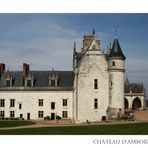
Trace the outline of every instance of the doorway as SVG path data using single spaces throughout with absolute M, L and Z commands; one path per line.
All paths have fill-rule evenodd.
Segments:
M 30 113 L 27 113 L 27 120 L 30 120 Z
M 55 118 L 55 113 L 51 113 L 51 120 L 54 120 Z
M 20 118 L 23 118 L 23 114 L 20 114 Z

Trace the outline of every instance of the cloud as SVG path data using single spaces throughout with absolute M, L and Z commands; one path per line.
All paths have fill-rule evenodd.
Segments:
M 31 20 L 23 23 L 18 24 L 18 26 L 16 26 L 12 29 L 5 33 L 4 32 L 4 37 L 0 36 L 1 40 L 0 40 L 1 62 L 6 63 L 7 67 L 10 69 L 14 70 L 18 70 L 22 67 L 19 66 L 24 62 L 32 63 L 30 64 L 33 66 L 32 69 L 37 69 L 39 70 L 48 69 L 51 67 L 56 67 L 57 69 L 70 70 L 72 69 L 72 61 L 73 43 L 75 40 L 78 44 L 78 48 L 80 48 L 80 44 L 81 38 L 80 33 L 75 30 L 68 28 L 62 26 L 53 22 L 39 22 L 35 20 Z
M 53 67 L 58 70 L 72 70 L 72 62 L 73 42 L 76 41 L 77 43 L 77 50 L 81 49 L 82 43 L 82 34 L 91 34 L 82 28 L 82 32 L 78 29 L 73 29 L 62 23 L 51 18 L 47 19 L 35 17 L 31 17 L 26 19 L 21 19 L 21 21 L 17 21 L 21 18 L 15 19 L 11 15 L 11 21 L 9 21 L 10 17 L 8 17 L 5 24 L 3 24 L 5 17 L 0 18 L 1 22 L 0 27 L 0 58 L 1 62 L 6 63 L 7 68 L 11 70 L 22 70 L 22 63 L 29 63 L 32 70 L 49 70 Z M 144 83 L 148 91 L 148 84 L 147 80 L 148 76 L 148 60 L 140 58 L 133 59 L 135 58 L 128 57 L 126 61 L 126 73 L 128 76 L 130 81 L 135 82 L 144 82 Z M 96 37 L 102 41 L 101 45 L 102 49 L 106 47 L 110 42 L 112 38 L 111 34 L 104 32 L 96 32 Z M 124 45 L 130 46 L 130 43 Z M 132 49 L 134 43 L 132 43 L 131 48 Z M 127 52 L 130 53 L 129 49 Z M 137 50 L 139 51 L 140 47 Z M 137 51 L 134 53 L 137 54 Z M 132 51 L 132 55 L 134 54 Z

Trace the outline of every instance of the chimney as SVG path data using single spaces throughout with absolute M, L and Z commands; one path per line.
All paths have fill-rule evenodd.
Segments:
M 94 37 L 93 35 L 87 35 L 83 36 L 83 48 L 80 50 L 83 52 L 85 52 L 91 43 L 93 41 Z M 100 40 L 96 40 L 97 43 L 100 47 Z
M 5 64 L 4 63 L 0 63 L 0 78 L 2 76 L 5 70 Z
M 29 70 L 29 64 L 23 63 L 23 72 L 24 76 L 28 76 Z
M 84 38 L 83 41 L 83 48 L 85 51 L 86 47 L 87 49 L 88 47 L 92 41 L 93 40 L 93 36 L 91 35 L 86 35 L 82 38 Z

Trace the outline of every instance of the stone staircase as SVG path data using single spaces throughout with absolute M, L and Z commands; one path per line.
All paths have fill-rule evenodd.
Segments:
M 148 121 L 148 110 L 135 110 L 137 111 L 133 111 L 135 112 L 133 113 L 135 117 L 136 121 Z

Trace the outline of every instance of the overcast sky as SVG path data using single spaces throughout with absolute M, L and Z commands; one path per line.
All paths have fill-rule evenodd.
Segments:
M 77 50 L 79 50 L 82 45 L 82 36 L 88 34 L 92 34 L 92 29 L 95 28 L 97 38 L 101 40 L 101 46 L 102 50 L 106 48 L 111 42 L 112 44 L 115 34 L 115 29 L 119 30 L 118 31 L 118 36 L 122 50 L 127 58 L 126 63 L 126 74 L 131 82 L 143 82 L 148 91 L 148 29 L 148 14 L 82 14 L 4 14 L 0 13 L 0 62 L 6 64 L 6 69 L 13 70 L 22 70 L 22 63 L 26 62 L 30 64 L 31 70 L 51 70 L 53 66 L 57 70 L 72 70 L 72 62 L 73 42 L 76 41 L 77 43 Z

